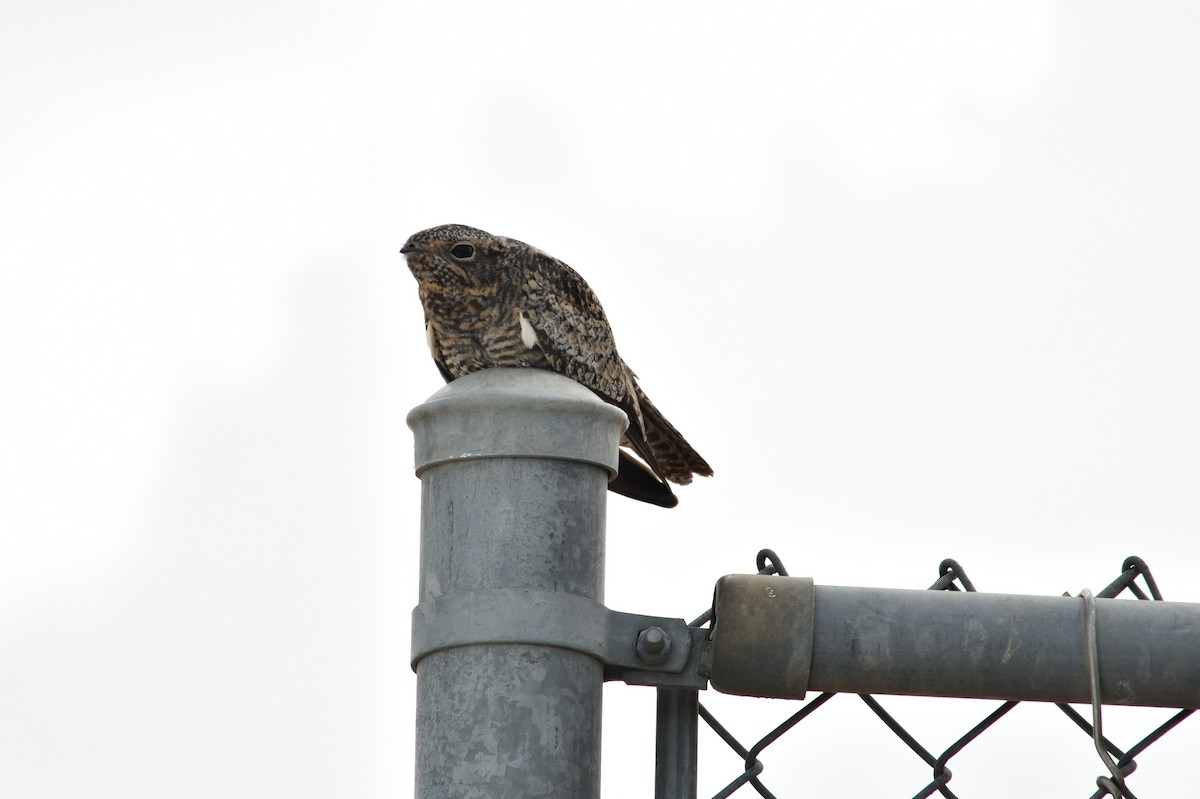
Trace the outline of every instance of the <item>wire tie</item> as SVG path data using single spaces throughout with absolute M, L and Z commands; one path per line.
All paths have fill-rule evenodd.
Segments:
M 1111 780 L 1106 777 L 1097 777 L 1097 785 L 1115 797 L 1127 796 L 1132 797 L 1125 785 L 1120 771 L 1108 753 L 1103 743 L 1101 694 L 1098 652 L 1096 600 L 1091 591 L 1085 587 L 1080 594 L 1084 601 L 1085 615 L 1085 645 L 1089 675 L 1093 722 L 1092 736 L 1097 753 L 1111 775 Z

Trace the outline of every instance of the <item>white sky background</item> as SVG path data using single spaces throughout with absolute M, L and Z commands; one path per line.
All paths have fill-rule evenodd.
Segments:
M 45 2 L 5 8 L 0 33 L 0 789 L 4 797 L 399 797 L 411 795 L 414 678 L 408 666 L 408 614 L 416 601 L 418 497 L 405 414 L 442 385 L 425 346 L 415 283 L 396 250 L 413 231 L 453 220 L 525 240 L 576 266 L 603 299 L 623 353 L 657 403 L 718 472 L 681 492 L 671 512 L 611 498 L 606 601 L 617 610 L 694 618 L 723 573 L 753 571 L 756 550 L 773 546 L 793 573 L 831 584 L 925 588 L 943 557 L 958 558 L 981 590 L 1045 594 L 1105 586 L 1131 553 L 1147 559 L 1168 599 L 1200 601 L 1200 57 L 1200 5 L 1110 3 L 289 3 L 242 0 L 207 4 Z M 765 783 L 781 795 L 913 795 L 929 771 L 854 698 L 840 697 L 766 753 Z M 951 763 L 959 796 L 1008 797 L 1012 770 L 1035 775 L 1036 796 L 1087 796 L 1101 767 L 1088 740 L 1051 707 L 1025 705 Z M 606 691 L 605 797 L 652 795 L 653 691 L 610 684 Z M 1194 717 L 1143 755 L 1130 787 L 1149 798 L 1191 796 L 1200 724 Z M 938 752 L 987 714 L 992 702 L 884 700 Z M 704 699 L 750 744 L 797 706 L 709 695 Z M 737 774 L 736 758 L 707 735 L 700 786 L 709 796 Z M 1113 712 L 1105 730 L 1127 747 L 1168 713 Z

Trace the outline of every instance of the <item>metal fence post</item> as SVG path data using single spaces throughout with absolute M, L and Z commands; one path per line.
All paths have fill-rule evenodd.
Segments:
M 657 693 L 657 713 L 655 799 L 697 799 L 699 691 L 690 689 L 658 688 Z
M 603 602 L 604 537 L 607 481 L 617 468 L 617 441 L 627 422 L 625 415 L 570 379 L 538 369 L 487 369 L 452 382 L 408 415 L 416 446 L 416 470 L 422 481 L 420 600 L 413 617 L 455 639 L 455 631 L 440 627 L 458 625 L 470 642 L 422 655 L 417 662 L 416 796 L 420 799 L 528 797 L 599 797 L 602 662 L 586 653 L 549 645 L 487 642 L 486 630 L 469 629 L 469 617 L 437 617 L 438 602 L 478 599 L 534 593 L 561 592 Z

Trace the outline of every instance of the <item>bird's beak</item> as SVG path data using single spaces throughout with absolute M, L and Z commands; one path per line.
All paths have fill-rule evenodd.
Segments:
M 402 247 L 399 252 L 402 254 L 407 254 L 418 250 L 418 247 L 410 242 L 406 242 Z

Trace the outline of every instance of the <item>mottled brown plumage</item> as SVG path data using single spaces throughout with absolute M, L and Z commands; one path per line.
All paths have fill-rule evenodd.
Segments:
M 417 280 L 426 320 L 428 340 L 435 362 L 446 381 L 489 367 L 533 367 L 547 369 L 574 379 L 626 413 L 631 423 L 621 443 L 635 451 L 649 470 L 622 450 L 618 475 L 610 484 L 610 490 L 669 508 L 678 502 L 666 481 L 687 485 L 695 475 L 711 476 L 712 470 L 642 392 L 633 373 L 619 356 L 608 321 L 598 300 L 581 276 L 564 263 L 524 243 L 461 225 L 443 225 L 414 234 L 401 250 Z

